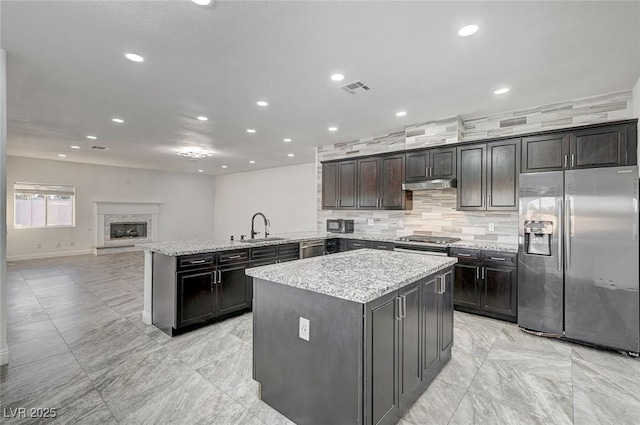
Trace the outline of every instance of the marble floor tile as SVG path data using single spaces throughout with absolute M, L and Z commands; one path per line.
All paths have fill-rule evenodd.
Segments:
M 59 335 L 56 328 L 50 320 L 44 320 L 27 324 L 18 324 L 20 325 L 7 326 L 7 340 L 8 344 L 18 344 L 24 342 L 49 336 L 50 335 Z
M 601 391 L 589 389 L 574 388 L 574 395 L 575 412 L 574 421 L 574 425 L 633 425 L 640 424 L 640 403 L 636 402 L 629 402 L 629 396 L 622 399 L 616 397 L 620 394 L 609 394 L 605 391 Z
M 574 389 L 579 389 L 593 395 L 601 395 L 618 400 L 622 403 L 640 406 L 640 373 L 632 367 L 629 367 L 625 370 L 607 366 L 599 363 L 586 362 L 581 359 L 575 359 L 573 367 L 573 383 Z M 611 353 L 611 357 L 620 355 Z
M 56 333 L 51 334 L 37 339 L 33 339 L 17 344 L 9 344 L 11 360 L 7 368 L 12 368 L 51 357 L 63 353 L 70 353 L 69 349 L 67 345 L 60 335 Z
M 468 392 L 463 398 L 451 419 L 449 425 L 532 425 L 553 425 L 559 423 L 549 418 L 538 416 L 530 412 L 513 407 L 479 394 Z
M 446 425 L 456 410 L 461 400 L 466 392 L 466 388 L 463 386 L 450 385 L 437 378 L 431 384 L 427 390 L 416 402 L 406 414 L 403 419 L 404 423 L 408 425 Z
M 239 351 L 244 347 L 244 342 L 239 338 L 224 331 L 215 329 L 203 328 L 196 333 L 183 335 L 176 337 L 171 341 L 167 342 L 164 346 L 171 351 L 189 366 L 195 369 L 200 368 L 217 360 Z

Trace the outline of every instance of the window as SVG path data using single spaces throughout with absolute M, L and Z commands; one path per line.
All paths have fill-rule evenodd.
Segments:
M 14 226 L 17 228 L 40 227 L 70 226 L 74 226 L 74 210 L 75 190 L 74 186 L 21 183 L 14 183 Z

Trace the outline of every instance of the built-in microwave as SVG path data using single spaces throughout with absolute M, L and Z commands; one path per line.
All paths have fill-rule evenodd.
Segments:
M 336 219 L 327 219 L 326 228 L 327 232 L 338 233 L 354 233 L 354 220 Z

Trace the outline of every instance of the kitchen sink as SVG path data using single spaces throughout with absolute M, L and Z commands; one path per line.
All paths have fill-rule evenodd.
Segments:
M 286 238 L 280 237 L 269 237 L 265 238 L 248 239 L 239 242 L 255 243 L 264 242 L 274 241 L 283 240 Z

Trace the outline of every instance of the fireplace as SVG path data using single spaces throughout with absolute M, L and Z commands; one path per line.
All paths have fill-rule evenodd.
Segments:
M 140 222 L 114 222 L 110 223 L 110 239 L 138 239 L 147 237 L 147 221 L 142 221 Z
M 94 246 L 94 254 L 99 255 L 109 253 L 127 252 L 137 250 L 136 244 L 150 242 L 158 240 L 158 218 L 160 203 L 126 202 L 96 202 L 96 242 Z

